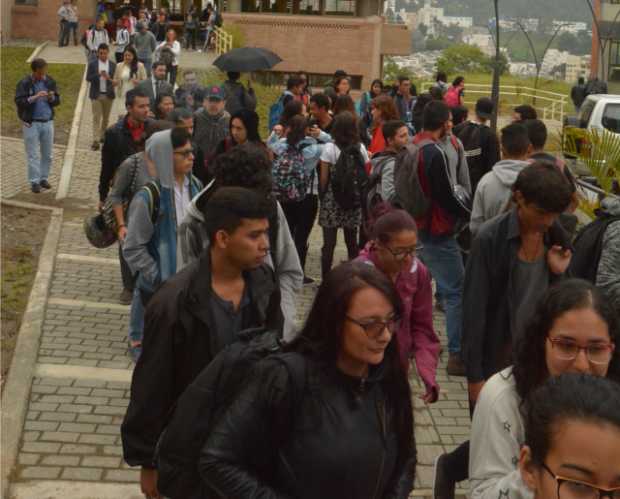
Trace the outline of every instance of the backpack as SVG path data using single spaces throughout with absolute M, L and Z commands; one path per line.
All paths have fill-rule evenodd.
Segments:
M 222 27 L 223 23 L 223 19 L 222 15 L 218 9 L 216 12 L 216 16 L 214 22 L 216 27 Z
M 169 47 L 163 47 L 160 51 L 158 61 L 164 64 L 168 67 L 172 66 L 172 65 L 174 61 L 174 55 L 172 51 Z
M 273 129 L 279 122 L 284 109 L 284 97 L 288 95 L 293 95 L 290 91 L 285 91 L 278 99 L 277 101 L 270 106 L 269 113 L 269 131 L 273 130 Z
M 419 168 L 420 152 L 423 147 L 434 142 L 429 139 L 425 139 L 416 144 L 409 144 L 398 154 L 395 165 L 394 175 L 395 193 L 396 195 L 395 204 L 408 212 L 414 219 L 423 217 L 428 211 L 430 207 L 430 200 L 424 192 L 421 185 L 419 175 Z
M 467 159 L 467 164 L 470 171 L 482 172 L 484 167 L 482 164 L 481 129 L 482 125 L 477 123 L 469 122 L 455 128 L 454 131 L 455 135 L 461 140 L 464 150 L 464 154 Z
M 269 355 L 280 354 L 275 357 L 287 368 L 292 380 L 293 392 L 293 407 L 299 407 L 306 384 L 306 365 L 298 353 L 282 353 L 282 342 L 277 332 L 271 331 L 266 332 L 261 327 L 239 332 L 239 340 L 225 348 L 202 371 L 180 396 L 172 410 L 168 424 L 159 439 L 156 450 L 156 458 L 158 465 L 158 490 L 163 496 L 176 499 L 211 496 L 211 494 L 200 494 L 205 486 L 198 472 L 198 463 L 201 450 L 209 435 L 227 409 L 235 400 L 245 383 L 254 366 Z
M 598 211 L 596 219 L 580 229 L 573 243 L 574 249 L 569 267 L 569 276 L 585 279 L 593 283 L 595 283 L 599 263 L 602 251 L 603 237 L 608 225 L 616 221 L 620 221 L 620 216 L 614 216 Z
M 89 35 L 91 38 L 91 42 L 94 37 L 94 25 L 90 25 L 83 33 L 80 39 L 80 43 L 85 49 L 89 50 L 88 43 L 88 39 Z
M 395 161 L 396 154 L 392 153 L 383 152 L 374 156 L 371 161 L 372 165 L 371 173 L 365 186 L 363 198 L 365 206 L 364 206 L 367 219 L 373 212 L 373 210 L 379 203 L 390 200 L 384 200 L 381 196 L 379 192 L 382 176 L 384 166 L 390 161 Z
M 342 209 L 349 210 L 360 208 L 362 204 L 362 197 L 368 178 L 365 168 L 364 162 L 360 150 L 360 144 L 355 144 L 342 150 L 332 170 L 330 182 L 333 195 L 336 202 Z
M 280 202 L 293 202 L 302 201 L 306 196 L 310 179 L 304 168 L 304 157 L 301 149 L 296 146 L 288 146 L 285 152 L 275 157 L 272 165 L 273 193 Z
M 460 89 L 456 87 L 451 87 L 447 91 L 444 96 L 444 100 L 445 104 L 449 107 L 456 107 L 460 105 Z

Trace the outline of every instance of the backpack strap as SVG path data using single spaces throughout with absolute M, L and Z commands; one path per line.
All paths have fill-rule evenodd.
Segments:
M 154 226 L 159 218 L 160 202 L 160 196 L 161 190 L 159 181 L 155 180 L 146 184 L 144 188 L 147 194 L 148 199 L 149 211 L 151 216 L 151 220 Z

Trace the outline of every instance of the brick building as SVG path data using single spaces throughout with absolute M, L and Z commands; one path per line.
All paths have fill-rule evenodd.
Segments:
M 221 2 L 225 26 L 237 26 L 243 34 L 246 45 L 264 47 L 277 53 L 284 59 L 273 71 L 284 73 L 304 70 L 313 78 L 331 75 L 337 69 L 343 69 L 351 75 L 354 88 L 367 88 L 372 79 L 380 77 L 383 57 L 387 55 L 408 55 L 410 51 L 410 32 L 405 24 L 388 24 L 383 16 L 383 0 L 228 0 Z M 43 40 L 56 40 L 58 33 L 58 21 L 56 13 L 63 0 L 2 0 L 3 18 L 3 37 Z M 96 0 L 74 0 L 79 10 L 81 32 L 94 21 Z M 191 0 L 167 0 L 173 19 L 181 19 Z M 147 7 L 157 7 L 162 4 L 162 0 L 146 1 Z M 195 0 L 197 6 L 202 7 L 208 0 Z M 137 5 L 137 0 L 131 1 Z

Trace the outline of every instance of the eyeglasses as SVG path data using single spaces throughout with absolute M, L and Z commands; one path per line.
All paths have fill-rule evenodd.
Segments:
M 192 149 L 188 149 L 180 151 L 174 151 L 174 154 L 182 155 L 185 158 L 187 158 L 193 155 L 194 153 L 193 147 Z
M 546 464 L 542 463 L 542 467 L 556 480 L 558 486 L 557 491 L 557 499 L 600 499 L 604 498 L 615 499 L 620 499 L 620 487 L 609 489 L 600 488 L 585 482 L 559 476 L 552 472 Z
M 378 321 L 376 320 L 367 322 L 363 322 L 346 315 L 346 319 L 352 322 L 363 329 L 368 337 L 372 339 L 378 338 L 386 328 L 390 334 L 394 334 L 397 331 L 400 324 L 400 317 L 394 317 L 385 321 Z
M 585 346 L 579 346 L 576 342 L 562 338 L 552 338 L 548 337 L 556 357 L 561 360 L 570 361 L 574 360 L 581 350 L 585 351 L 588 361 L 593 364 L 608 364 L 616 347 L 613 343 L 596 343 Z
M 423 247 L 419 245 L 407 248 L 399 248 L 394 250 L 386 245 L 384 247 L 390 252 L 394 259 L 398 261 L 402 261 L 409 256 L 415 256 L 417 251 Z

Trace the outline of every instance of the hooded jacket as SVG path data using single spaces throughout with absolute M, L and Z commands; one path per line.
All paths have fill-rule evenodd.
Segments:
M 511 159 L 506 159 L 499 162 L 493 166 L 492 171 L 484 175 L 478 184 L 474 197 L 470 226 L 471 234 L 475 234 L 483 223 L 504 211 L 507 206 L 511 196 L 512 191 L 512 187 L 518 175 L 524 168 L 530 164 L 528 161 L 524 161 Z
M 284 317 L 284 339 L 289 340 L 296 335 L 296 294 L 301 289 L 303 282 L 303 273 L 295 245 L 289 230 L 285 215 L 279 203 L 277 203 L 278 231 L 275 239 L 276 243 L 275 253 L 277 261 L 273 262 L 272 256 L 273 251 L 266 257 L 266 264 L 275 271 L 276 277 L 280 287 L 282 313 Z M 193 199 L 185 217 L 179 228 L 179 270 L 198 259 L 209 244 L 209 239 L 204 224 L 204 217 L 197 205 L 202 196 L 208 196 L 216 189 L 213 181 Z
M 436 379 L 436 373 L 440 348 L 440 342 L 434 330 L 432 316 L 432 300 L 433 296 L 430 273 L 424 264 L 415 257 L 410 268 L 399 272 L 395 282 L 395 286 L 403 306 L 400 328 L 396 333 L 402 365 L 408 370 L 410 358 L 415 358 L 416 368 L 425 386 L 427 393 L 433 393 L 437 398 L 439 389 Z M 376 266 L 376 255 L 368 243 L 356 261 Z
M 211 115 L 204 109 L 194 112 L 194 140 L 197 145 L 203 152 L 206 164 L 204 166 L 208 169 L 210 163 L 215 155 L 215 150 L 220 142 L 229 135 L 230 114 L 225 109 L 216 115 Z
M 156 167 L 157 175 L 155 182 L 160 189 L 159 209 L 155 209 L 151 193 L 146 186 L 140 189 L 133 198 L 129 210 L 128 232 L 123 249 L 123 254 L 133 273 L 138 275 L 137 285 L 142 291 L 151 292 L 160 284 L 176 273 L 179 268 L 177 254 L 177 226 L 182 222 L 176 220 L 173 166 L 173 150 L 170 136 L 172 130 L 165 130 L 154 134 L 147 142 L 146 151 Z M 189 174 L 189 196 L 191 200 L 202 188 L 200 180 Z M 157 212 L 157 220 L 151 219 Z
M 596 285 L 606 292 L 613 306 L 616 310 L 620 310 L 620 220 L 616 220 L 608 225 L 603 236 L 602 250 L 596 276 Z M 607 198 L 602 201 L 601 205 L 602 211 L 611 216 L 620 217 L 620 198 Z
M 169 279 L 154 295 L 146 309 L 143 350 L 133 373 L 129 406 L 121 428 L 124 456 L 126 462 L 133 466 L 155 467 L 154 456 L 157 442 L 175 402 L 185 389 L 220 351 L 211 304 L 212 297 L 210 252 L 205 252 L 201 258 Z M 250 301 L 248 312 L 243 314 L 243 329 L 262 327 L 272 330 L 281 330 L 282 322 L 279 307 L 279 293 L 273 272 L 265 264 L 243 274 Z

